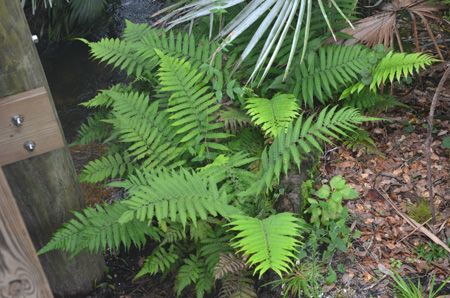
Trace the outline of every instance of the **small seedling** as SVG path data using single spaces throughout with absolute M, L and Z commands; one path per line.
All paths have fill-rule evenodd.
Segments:
M 404 125 L 404 130 L 409 133 L 415 132 L 414 131 L 414 126 L 410 123 L 407 121 L 403 121 L 405 122 L 402 122 L 403 127 Z
M 446 137 L 444 138 L 443 138 L 442 142 L 442 146 L 448 149 L 450 149 L 450 137 Z
M 418 202 L 407 207 L 407 211 L 410 217 L 416 221 L 421 224 L 427 221 L 431 216 L 431 212 L 430 208 L 429 203 L 426 199 L 422 198 Z
M 391 267 L 393 268 L 397 268 L 400 269 L 402 265 L 402 261 L 401 260 L 397 260 L 393 258 L 390 258 L 391 263 Z

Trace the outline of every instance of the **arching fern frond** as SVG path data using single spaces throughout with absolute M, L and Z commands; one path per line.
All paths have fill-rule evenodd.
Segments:
M 358 110 L 349 108 L 344 108 L 337 110 L 337 105 L 330 109 L 324 108 L 316 118 L 315 115 L 303 120 L 303 113 L 295 123 L 289 124 L 286 129 L 282 129 L 269 148 L 264 150 L 262 157 L 263 168 L 260 183 L 256 186 L 258 194 L 265 186 L 270 187 L 275 177 L 278 182 L 282 169 L 286 175 L 291 164 L 291 160 L 300 168 L 301 155 L 299 149 L 306 153 L 310 152 L 314 148 L 320 151 L 322 150 L 318 140 L 327 142 L 331 142 L 328 137 L 339 139 L 339 135 L 346 136 L 348 132 L 354 130 L 357 124 L 367 121 L 376 120 L 373 118 L 368 118 L 361 115 Z
M 239 209 L 228 205 L 228 198 L 225 192 L 219 192 L 214 181 L 208 181 L 196 173 L 191 173 L 186 170 L 182 169 L 178 171 L 164 171 L 156 172 L 147 176 L 150 179 L 146 185 L 138 186 L 137 185 L 129 189 L 130 199 L 123 202 L 130 209 L 122 215 L 120 221 L 125 222 L 137 218 L 142 221 L 150 221 L 155 216 L 157 220 L 169 219 L 174 222 L 180 222 L 185 226 L 188 219 L 195 225 L 198 218 L 206 220 L 208 215 L 216 216 L 220 214 L 225 217 L 235 214 L 243 213 Z
M 229 225 L 233 226 L 229 231 L 238 231 L 237 237 L 233 238 L 237 241 L 231 245 L 235 248 L 239 248 L 239 252 L 243 252 L 243 255 L 248 257 L 247 264 L 250 266 L 257 265 L 253 273 L 259 272 L 259 278 L 265 272 L 270 269 L 274 270 L 278 275 L 282 276 L 282 271 L 288 272 L 290 263 L 291 265 L 294 257 L 295 248 L 301 244 L 300 240 L 302 228 L 297 218 L 291 213 L 279 213 L 281 214 L 272 215 L 262 220 L 256 218 L 240 215 L 232 216 L 233 220 Z
M 226 129 L 233 133 L 238 133 L 236 132 L 240 129 L 238 128 L 243 128 L 249 123 L 251 123 L 251 118 L 243 111 L 242 110 L 230 107 L 226 107 L 226 108 L 221 109 L 218 111 L 220 116 L 219 119 L 220 121 L 224 122 L 225 129 Z
M 194 34 L 175 34 L 171 30 L 168 35 L 164 30 L 160 30 L 150 27 L 145 24 L 134 24 L 126 19 L 126 27 L 124 31 L 124 41 L 131 43 L 135 47 L 144 54 L 152 59 L 159 59 L 154 50 L 154 48 L 166 55 L 180 59 L 183 58 L 189 61 L 196 70 L 203 65 L 209 65 L 214 69 L 219 70 L 223 70 L 228 74 L 230 66 L 223 69 L 223 56 L 221 52 L 216 52 L 218 46 L 217 42 L 211 41 L 205 38 L 200 39 L 196 39 Z
M 200 157 L 207 148 L 212 148 L 220 150 L 227 151 L 227 147 L 217 142 L 220 139 L 224 139 L 231 136 L 220 131 L 224 124 L 220 122 L 213 122 L 218 116 L 214 114 L 220 107 L 217 103 L 213 93 L 208 92 L 208 88 L 203 81 L 204 73 L 192 68 L 190 63 L 184 60 L 180 60 L 163 54 L 159 52 L 158 54 L 161 59 L 161 67 L 158 74 L 162 87 L 161 92 L 171 92 L 171 96 L 169 100 L 169 108 L 166 110 L 171 113 L 170 118 L 174 121 L 171 125 L 177 127 L 177 134 L 181 134 L 184 137 L 179 142 L 194 146 L 200 144 L 198 152 Z
M 111 39 L 103 38 L 97 42 L 90 42 L 84 39 L 79 39 L 88 45 L 91 49 L 92 58 L 100 59 L 100 62 L 106 62 L 106 64 L 111 65 L 115 68 L 119 67 L 122 70 L 126 71 L 128 76 L 134 75 L 136 77 L 144 76 L 151 77 L 151 73 L 153 69 L 157 64 L 157 61 L 151 60 L 148 56 L 138 52 L 136 50 L 133 46 L 124 41 L 117 39 Z
M 127 210 L 127 206 L 121 203 L 111 205 L 105 204 L 101 206 L 97 205 L 96 209 L 92 208 L 88 208 L 84 210 L 84 214 L 73 212 L 77 219 L 71 219 L 68 223 L 64 224 L 64 228 L 58 230 L 53 236 L 49 243 L 40 250 L 37 254 L 41 254 L 55 249 L 72 252 L 72 257 L 80 252 L 81 250 L 86 249 L 91 252 L 97 252 L 98 250 L 105 252 L 107 247 L 118 250 L 122 243 L 127 250 L 133 242 L 138 248 L 146 243 L 146 236 L 150 236 L 158 240 L 158 236 L 153 227 L 147 225 L 147 223 L 136 220 L 132 220 L 123 225 L 118 222 L 119 217 Z
M 184 264 L 179 269 L 176 279 L 175 288 L 177 292 L 178 297 L 184 289 L 194 282 L 197 295 L 197 298 L 202 298 L 206 292 L 209 292 L 212 288 L 214 284 L 214 278 L 210 275 L 206 269 L 203 261 L 198 256 L 191 254 L 189 257 L 184 259 Z
M 391 50 L 387 55 L 383 57 L 379 63 L 370 71 L 372 75 L 371 81 L 368 88 L 373 92 L 388 80 L 392 84 L 395 78 L 398 82 L 403 77 L 407 77 L 415 72 L 419 73 L 419 69 L 429 65 L 440 60 L 438 60 L 429 55 L 418 53 L 409 54 L 405 53 L 395 53 Z M 363 90 L 365 86 L 363 82 L 358 82 L 342 92 L 340 99 L 346 98 L 350 95 Z
M 296 98 L 292 95 L 278 93 L 270 100 L 263 98 L 249 98 L 245 107 L 248 111 L 246 112 L 252 117 L 252 121 L 257 125 L 261 127 L 265 134 L 274 137 L 278 134 L 280 130 L 298 116 L 298 112 L 299 108 L 296 102 Z
M 117 153 L 113 155 L 104 156 L 99 159 L 89 162 L 82 171 L 81 175 L 79 176 L 79 180 L 88 182 L 92 183 L 96 183 L 104 180 L 110 178 L 118 177 L 118 176 L 122 177 L 125 173 L 130 174 L 133 172 L 136 165 L 132 163 L 128 155 L 122 157 L 120 154 Z
M 78 132 L 77 140 L 69 146 L 80 145 L 84 145 L 92 142 L 96 140 L 101 141 L 107 137 L 109 130 L 109 124 L 102 121 L 108 116 L 104 112 L 100 111 L 96 111 L 93 116 L 87 117 L 87 123 L 83 123 L 80 128 Z
M 200 253 L 201 257 L 205 259 L 205 264 L 209 273 L 213 275 L 215 268 L 220 259 L 220 254 L 225 254 L 233 251 L 233 250 L 229 243 L 233 235 L 226 233 L 226 228 L 222 225 L 215 225 L 214 236 L 202 240 L 201 243 Z
M 360 73 L 363 68 L 368 68 L 368 62 L 370 49 L 361 45 L 349 47 L 347 46 L 331 46 L 318 48 L 320 53 L 310 52 L 303 63 L 299 65 L 293 70 L 293 74 L 288 82 L 288 89 L 284 92 L 294 94 L 301 102 L 312 108 L 314 107 L 314 97 L 318 99 L 320 102 L 325 103 L 326 97 L 333 98 L 333 92 L 342 90 L 342 87 L 346 87 L 354 83 L 358 80 Z
M 113 100 L 109 95 L 108 97 L 107 93 L 102 90 L 92 99 L 86 102 L 79 104 L 87 108 L 95 108 L 100 107 L 109 108 L 113 102 Z M 130 91 L 131 87 L 121 84 L 116 84 L 109 89 L 110 91 L 121 92 L 126 92 Z
M 362 111 L 372 111 L 376 109 L 379 110 L 383 110 L 390 107 L 395 106 L 401 106 L 406 108 L 410 108 L 410 107 L 396 100 L 395 100 L 393 96 L 385 95 L 381 95 L 377 93 L 370 91 L 366 85 L 359 93 L 355 93 L 351 96 L 345 99 L 343 105 L 350 107 L 357 108 Z
M 418 53 L 406 54 L 408 53 L 395 53 L 391 51 L 380 61 L 373 71 L 373 80 L 370 85 L 370 89 L 375 92 L 377 87 L 378 87 L 387 80 L 389 79 L 390 83 L 392 83 L 395 77 L 399 81 L 402 76 L 407 77 L 414 74 L 414 72 L 419 72 L 420 68 L 424 68 L 439 60 L 429 55 Z
M 176 136 L 176 132 L 173 127 L 166 112 L 158 110 L 158 102 L 150 103 L 149 95 L 139 94 L 138 92 L 122 93 L 111 91 L 105 91 L 113 100 L 113 114 L 115 119 L 110 121 L 114 126 L 118 132 L 121 142 L 130 143 L 127 152 L 142 163 L 142 167 L 150 169 L 157 169 L 163 166 L 174 168 L 183 164 L 185 161 L 179 158 L 184 150 L 178 146 L 180 138 Z
M 171 245 L 167 251 L 162 245 L 157 247 L 152 251 L 151 255 L 146 258 L 143 268 L 140 270 L 134 278 L 134 280 L 146 274 L 154 275 L 160 272 L 163 272 L 170 268 L 172 264 L 176 263 L 179 257 L 174 245 Z

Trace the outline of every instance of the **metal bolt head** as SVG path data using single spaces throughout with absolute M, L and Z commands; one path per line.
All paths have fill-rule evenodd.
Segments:
M 33 152 L 36 146 L 35 142 L 33 141 L 28 141 L 24 143 L 24 147 L 27 151 L 32 152 Z
M 24 120 L 24 116 L 20 115 L 16 115 L 14 116 L 13 116 L 11 120 L 15 126 L 20 127 L 23 125 Z

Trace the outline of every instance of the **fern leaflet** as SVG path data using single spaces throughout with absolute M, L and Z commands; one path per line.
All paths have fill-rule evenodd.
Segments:
M 239 248 L 240 253 L 242 250 L 244 256 L 248 256 L 247 264 L 250 266 L 257 265 L 254 271 L 255 273 L 259 271 L 259 277 L 269 269 L 274 270 L 278 275 L 282 276 L 282 271 L 289 272 L 289 264 L 293 264 L 291 258 L 295 258 L 294 252 L 296 247 L 302 243 L 297 239 L 300 237 L 302 228 L 297 218 L 292 213 L 279 213 L 281 214 L 272 215 L 262 220 L 246 216 L 240 215 L 232 216 L 233 221 L 229 224 L 233 226 L 229 231 L 238 231 L 237 237 L 233 238 L 237 241 L 231 245 L 235 248 Z
M 201 143 L 200 147 L 198 151 L 200 156 L 208 148 L 227 151 L 227 147 L 217 142 L 217 139 L 224 139 L 231 135 L 221 132 L 216 131 L 225 126 L 222 122 L 213 122 L 219 116 L 212 114 L 220 108 L 220 105 L 215 103 L 216 101 L 212 93 L 207 93 L 208 89 L 202 81 L 205 75 L 192 68 L 189 62 L 164 55 L 159 53 L 161 60 L 161 67 L 159 72 L 160 82 L 162 86 L 161 92 L 172 92 L 169 102 L 168 112 L 171 113 L 170 119 L 175 120 L 171 125 L 177 127 L 177 134 L 182 134 L 181 143 L 196 144 Z
M 95 183 L 102 181 L 108 178 L 113 178 L 118 176 L 122 177 L 125 173 L 130 174 L 134 171 L 135 166 L 131 161 L 128 155 L 122 157 L 119 153 L 113 154 L 115 155 L 104 156 L 99 159 L 90 162 L 85 167 L 79 177 L 79 180 L 88 182 Z
M 146 258 L 145 262 L 143 267 L 134 278 L 135 279 L 146 274 L 154 275 L 161 271 L 163 272 L 171 267 L 171 265 L 177 262 L 178 258 L 178 251 L 174 250 L 175 246 L 171 245 L 169 249 L 165 250 L 163 246 L 159 246 L 153 250 L 150 256 Z
M 102 206 L 97 205 L 96 209 L 92 208 L 88 208 L 84 210 L 84 215 L 77 212 L 73 212 L 77 219 L 72 219 L 54 234 L 50 242 L 41 249 L 37 254 L 42 254 L 51 250 L 57 249 L 72 252 L 72 257 L 79 253 L 81 250 L 86 249 L 92 252 L 96 252 L 100 250 L 105 253 L 107 247 L 113 248 L 117 250 L 122 243 L 127 250 L 133 242 L 136 246 L 140 247 L 146 243 L 146 235 L 159 239 L 153 227 L 149 227 L 146 223 L 141 222 L 137 220 L 132 220 L 124 224 L 119 224 L 118 219 L 128 209 L 125 205 L 121 203 L 110 205 L 105 204 Z
M 130 208 L 124 213 L 120 219 L 124 223 L 136 218 L 142 221 L 151 221 L 154 215 L 159 221 L 167 218 L 174 222 L 180 222 L 185 226 L 189 218 L 195 226 L 198 217 L 206 221 L 208 214 L 215 216 L 218 214 L 228 218 L 231 214 L 238 214 L 243 213 L 238 209 L 228 205 L 228 198 L 225 192 L 219 192 L 215 183 L 212 179 L 208 182 L 196 173 L 191 173 L 186 170 L 182 169 L 178 171 L 161 171 L 148 175 L 149 179 L 146 185 L 139 186 L 137 185 L 129 189 L 130 199 L 123 202 Z
M 270 135 L 271 137 L 275 137 L 283 127 L 297 117 L 299 108 L 296 102 L 296 98 L 292 95 L 281 94 L 277 94 L 270 100 L 263 98 L 251 98 L 247 99 L 246 109 L 248 109 L 248 114 L 252 117 L 252 121 L 257 125 L 259 125 L 266 135 Z

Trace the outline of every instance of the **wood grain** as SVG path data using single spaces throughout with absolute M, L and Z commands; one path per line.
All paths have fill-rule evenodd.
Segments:
M 53 296 L 42 268 L 35 252 L 33 244 L 29 236 L 21 215 L 2 170 L 0 168 L 0 297 L 28 297 L 45 298 Z
M 58 149 L 5 165 L 2 169 L 36 250 L 42 248 L 50 239 L 53 233 L 73 216 L 70 210 L 80 212 L 85 206 L 85 202 L 68 149 L 63 147 Z M 59 124 L 47 82 L 36 48 L 31 39 L 31 34 L 20 1 L 6 0 L 0 0 L 0 98 L 11 96 L 45 86 L 56 121 Z M 61 297 L 83 297 L 94 289 L 94 280 L 100 282 L 104 274 L 104 260 L 102 255 L 92 255 L 82 254 L 69 261 L 69 254 L 61 251 L 54 251 L 38 256 L 54 296 Z M 0 151 L 6 150 L 5 145 L 1 145 Z M 25 118 L 25 125 L 29 119 Z
M 15 162 L 57 149 L 65 146 L 63 137 L 55 116 L 50 100 L 44 87 L 41 87 L 12 96 L 0 99 L 0 149 L 0 166 L 6 165 Z M 23 125 L 19 127 L 12 124 L 12 117 L 16 115 L 20 115 L 24 117 Z M 26 141 L 33 141 L 37 144 L 35 150 L 32 152 L 27 151 L 23 146 Z

